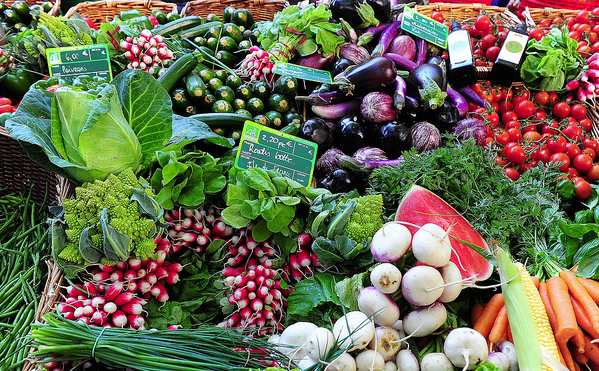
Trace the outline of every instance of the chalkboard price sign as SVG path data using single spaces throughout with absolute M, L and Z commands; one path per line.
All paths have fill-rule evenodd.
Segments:
M 405 7 L 401 27 L 405 31 L 443 48 L 447 48 L 447 37 L 449 30 L 448 26 L 434 20 L 416 11 L 409 7 Z
M 274 170 L 285 176 L 294 180 L 307 187 L 311 184 L 313 170 L 316 160 L 317 144 L 246 120 L 244 127 L 235 163 L 235 167 L 242 170 L 257 167 L 267 170 Z
M 103 77 L 111 81 L 112 79 L 112 74 L 110 66 L 110 59 L 106 43 L 91 45 L 56 48 L 50 48 L 46 51 L 50 74 L 50 76 L 55 76 L 60 77 L 71 83 L 77 76 L 81 75 L 98 76 Z
M 301 79 L 323 83 L 331 83 L 332 81 L 331 76 L 329 71 L 322 70 L 293 64 L 276 61 L 273 72 L 277 74 L 285 75 L 289 75 L 299 79 Z

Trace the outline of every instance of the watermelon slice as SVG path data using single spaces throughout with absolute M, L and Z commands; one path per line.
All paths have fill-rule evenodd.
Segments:
M 489 251 L 489 247 L 479 233 L 474 230 L 467 220 L 460 215 L 456 210 L 432 192 L 420 186 L 413 185 L 404 196 L 398 208 L 395 220 L 414 224 L 420 226 L 429 223 L 434 223 L 446 230 L 453 225 L 449 234 L 453 250 L 450 261 L 454 262 L 459 268 L 464 279 L 475 277 L 472 281 L 482 281 L 490 277 L 493 271 L 493 265 L 477 252 L 452 237 L 471 243 Z M 417 231 L 417 227 L 405 225 L 413 235 Z

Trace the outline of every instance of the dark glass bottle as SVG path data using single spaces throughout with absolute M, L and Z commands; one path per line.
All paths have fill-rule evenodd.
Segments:
M 471 85 L 475 83 L 477 78 L 474 59 L 472 49 L 471 39 L 467 30 L 462 28 L 458 22 L 452 24 L 451 31 L 447 38 L 447 44 L 449 65 L 448 74 L 449 81 L 452 88 L 456 89 Z
M 520 24 L 517 28 L 509 31 L 503 44 L 496 60 L 489 75 L 489 79 L 492 83 L 504 86 L 510 86 L 515 80 L 519 78 L 519 70 L 524 60 L 526 47 L 529 40 L 529 35 L 526 31 L 526 24 Z

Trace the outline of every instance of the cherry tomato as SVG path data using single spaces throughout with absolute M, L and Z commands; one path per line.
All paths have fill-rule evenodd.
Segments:
M 543 106 L 548 103 L 549 98 L 549 94 L 546 92 L 544 91 L 540 91 L 534 94 L 534 100 L 538 105 Z
M 495 129 L 494 132 L 495 141 L 499 144 L 504 145 L 508 144 L 510 141 L 510 136 L 508 132 L 503 130 L 504 129 Z
M 507 111 L 503 113 L 502 114 L 501 119 L 502 123 L 506 124 L 507 123 L 511 121 L 517 121 L 518 119 L 518 117 L 514 111 Z
M 553 25 L 557 25 L 563 22 L 564 21 L 563 18 L 558 16 L 559 17 L 555 17 L 552 21 L 551 24 Z
M 597 154 L 599 151 L 599 143 L 597 140 L 593 139 L 587 138 L 587 141 L 583 140 L 583 145 L 585 148 L 589 148 L 593 149 Z
M 537 129 L 536 125 L 526 125 L 520 129 L 523 135 L 528 132 L 533 132 L 537 131 Z
M 547 19 L 543 19 L 538 23 L 538 27 L 541 28 L 547 28 L 551 26 L 551 24 L 549 20 Z
M 575 124 L 569 124 L 569 125 L 565 127 L 562 131 L 563 135 L 564 135 L 568 138 L 576 142 L 580 140 L 582 135 L 582 129 L 579 125 Z
M 506 100 L 499 102 L 499 112 L 502 114 L 509 111 L 513 111 L 514 105 L 512 102 Z
M 488 16 L 484 15 L 479 15 L 476 19 L 474 25 L 475 28 L 480 31 L 484 31 L 490 28 L 492 24 L 492 23 Z
M 520 129 L 521 127 L 521 123 L 517 120 L 513 120 L 504 124 L 504 129 L 507 130 L 513 128 Z
M 7 106 L 12 106 L 12 102 L 11 101 L 9 98 L 0 97 L 0 106 L 4 106 L 9 105 Z
M 599 180 L 599 164 L 595 163 L 594 163 L 591 168 L 591 169 L 586 172 L 586 177 L 590 180 L 595 180 L 593 181 Z
M 593 160 L 594 160 L 596 156 L 596 152 L 592 149 L 590 148 L 585 148 L 580 152 L 583 154 L 585 154 L 589 156 Z
M 534 114 L 535 110 L 534 103 L 527 99 L 520 102 L 515 105 L 514 111 L 518 116 L 520 118 L 526 118 Z
M 557 121 L 554 121 L 549 124 L 544 124 L 542 128 L 542 133 L 551 134 L 549 135 L 557 134 L 559 129 L 559 123 L 558 125 Z
M 561 135 L 555 135 L 547 140 L 547 148 L 550 152 L 554 154 L 557 153 L 561 153 L 565 150 L 567 142 L 567 140 Z
M 535 160 L 527 160 L 519 164 L 518 170 L 520 174 L 522 174 L 526 171 L 537 166 L 538 166 L 538 162 Z
M 431 18 L 435 20 L 440 23 L 443 23 L 444 21 L 444 16 L 442 12 L 436 11 L 432 13 Z
M 509 140 L 512 142 L 520 142 L 522 139 L 522 135 L 521 131 L 517 128 L 510 128 L 506 130 L 509 136 Z
M 578 41 L 580 40 L 580 34 L 576 31 L 570 31 L 568 34 L 568 35 L 570 38 L 575 40 Z
M 501 91 L 498 87 L 495 87 L 491 88 L 491 93 L 493 94 L 494 102 L 499 102 L 501 99 L 502 95 Z
M 536 28 L 532 28 L 529 32 L 531 39 L 536 39 L 534 40 L 539 41 L 543 38 L 544 34 L 543 30 L 541 28 L 535 27 Z
M 589 11 L 587 10 L 581 10 L 575 17 L 575 21 L 578 23 L 588 23 L 590 18 L 589 15 Z
M 585 118 L 579 120 L 578 123 L 583 129 L 584 131 L 588 132 L 592 129 L 593 123 L 590 119 L 585 117 Z
M 545 120 L 546 118 L 546 113 L 542 111 L 538 110 L 535 113 L 534 121 L 541 122 Z
M 520 173 L 516 170 L 510 167 L 506 167 L 504 170 L 505 174 L 511 179 L 515 181 L 519 179 L 520 175 Z
M 565 172 L 566 172 L 568 178 L 573 179 L 577 177 L 579 177 L 580 174 L 579 174 L 578 170 L 572 167 L 568 167 Z
M 525 152 L 524 150 L 520 145 L 516 144 L 516 145 L 509 146 L 511 147 L 505 151 L 505 155 L 507 160 L 513 163 L 519 163 L 523 162 L 526 158 Z
M 541 138 L 541 134 L 536 131 L 530 131 L 526 132 L 522 135 L 523 139 L 527 141 L 534 142 L 539 141 Z
M 488 60 L 492 62 L 495 62 L 500 51 L 501 50 L 499 46 L 492 46 L 487 49 L 485 55 Z
M 483 92 L 479 94 L 479 96 L 490 103 L 491 103 L 494 101 L 493 94 L 488 90 L 484 90 Z
M 567 143 L 563 152 L 572 160 L 581 153 L 580 148 L 574 143 L 568 142 L 570 143 Z
M 565 154 L 561 152 L 556 152 L 558 153 L 553 153 L 550 158 L 550 162 L 558 163 L 558 162 L 562 164 L 559 166 L 559 170 L 563 172 L 565 172 L 568 167 L 569 167 L 570 163 L 570 158 Z
M 558 97 L 557 93 L 553 92 L 550 92 L 548 102 L 547 102 L 549 106 L 554 106 L 557 102 Z
M 581 120 L 585 118 L 587 114 L 587 109 L 581 104 L 575 104 L 571 107 L 570 112 L 570 116 L 574 117 L 577 120 Z
M 498 38 L 492 34 L 488 34 L 484 35 L 480 43 L 480 48 L 484 51 L 495 45 L 495 44 L 498 40 Z
M 558 118 L 563 118 L 569 115 L 570 111 L 570 107 L 568 103 L 564 102 L 558 102 L 553 108 L 553 114 Z
M 593 158 L 587 154 L 580 153 L 582 154 L 577 155 L 572 161 L 573 166 L 580 172 L 584 173 L 591 169 L 593 165 Z
M 537 161 L 542 162 L 545 164 L 548 164 L 550 160 L 552 153 L 547 149 L 542 149 L 536 154 Z
M 592 192 L 592 188 L 589 182 L 585 181 L 586 180 L 582 180 L 574 184 L 575 188 L 575 197 L 580 200 L 585 200 L 589 198 L 591 196 Z
M 484 89 L 481 83 L 476 83 L 470 87 L 477 95 L 480 95 L 484 90 Z
M 502 157 L 501 156 L 497 156 L 495 160 L 495 165 L 498 166 L 502 167 L 507 165 L 510 163 L 507 161 Z

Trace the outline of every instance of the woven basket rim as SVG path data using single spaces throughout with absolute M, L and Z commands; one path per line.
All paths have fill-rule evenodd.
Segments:
M 79 3 L 69 9 L 64 17 L 70 18 L 74 12 L 80 12 L 81 9 L 110 8 L 114 8 L 126 6 L 128 8 L 133 9 L 138 8 L 151 9 L 155 7 L 172 8 L 172 13 L 177 13 L 177 5 L 174 3 L 165 2 L 157 0 L 102 0 L 98 1 L 87 1 Z
M 198 5 L 209 4 L 213 4 L 217 3 L 221 5 L 223 10 L 228 6 L 233 5 L 240 3 L 244 3 L 244 8 L 245 8 L 251 11 L 252 8 L 259 7 L 263 7 L 267 5 L 279 5 L 280 9 L 281 10 L 290 5 L 289 0 L 222 0 L 218 1 L 210 0 L 192 0 L 187 2 L 181 11 L 181 16 L 183 17 L 187 16 L 191 9 Z M 272 18 L 276 12 L 273 12 L 271 19 L 272 21 Z M 239 9 L 243 9 L 240 6 Z

